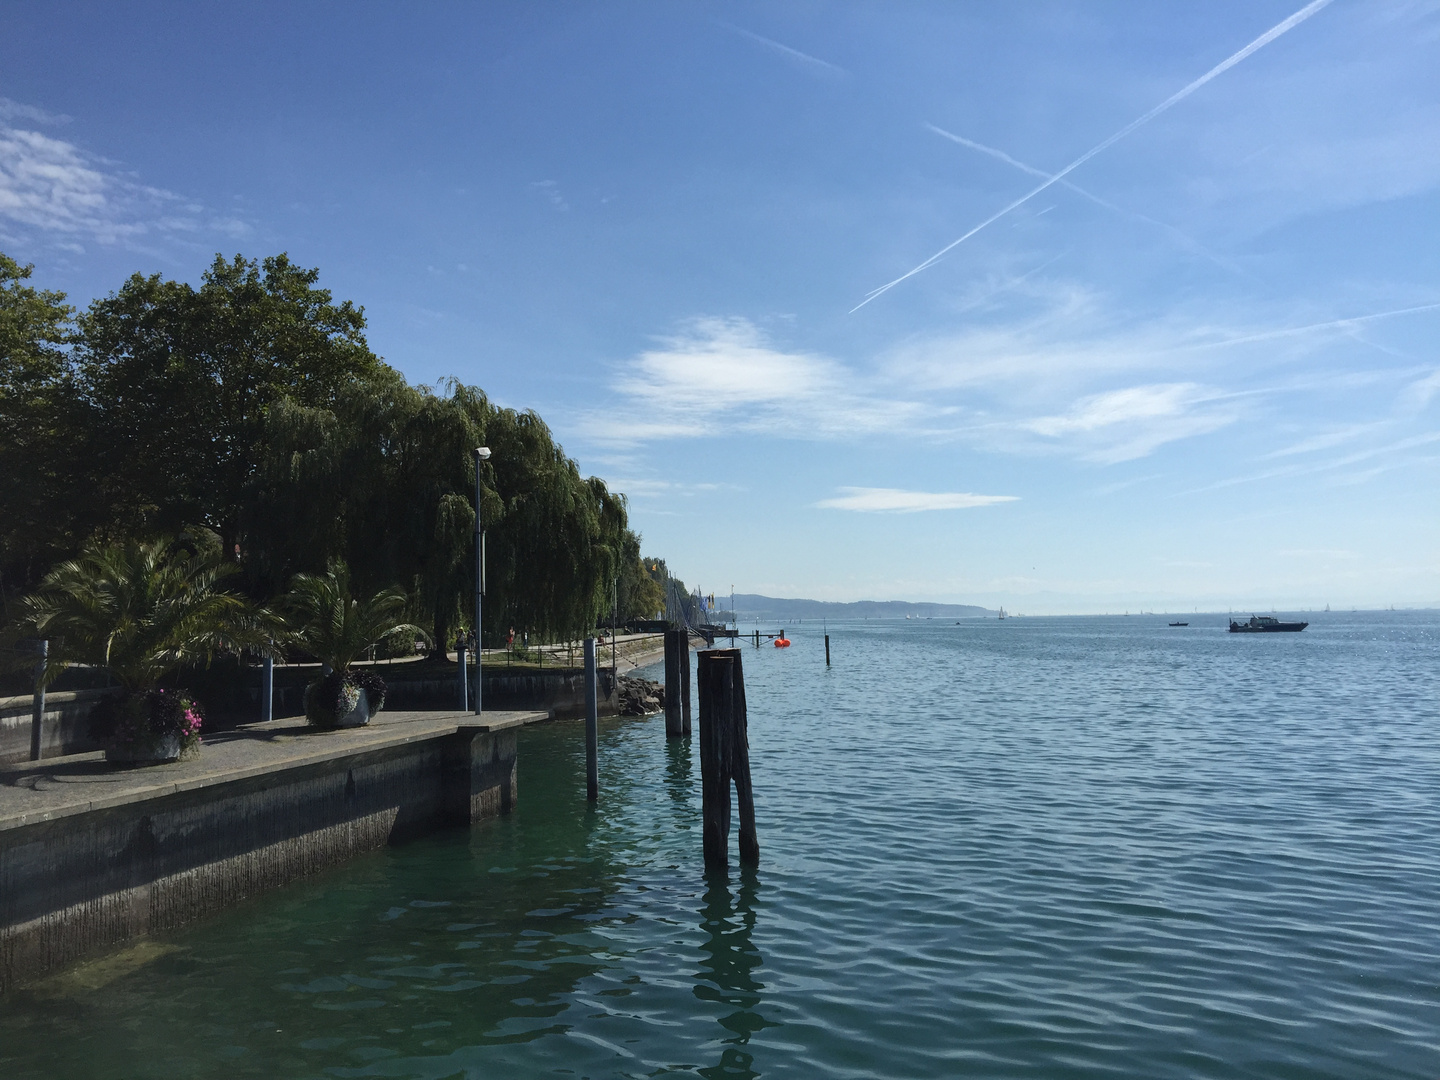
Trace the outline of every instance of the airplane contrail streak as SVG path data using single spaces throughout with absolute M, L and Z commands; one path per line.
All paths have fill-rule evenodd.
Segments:
M 1108 210 L 1127 218 L 1149 224 L 1166 232 L 1186 250 L 1204 257 L 1232 273 L 1242 272 L 1235 263 L 1214 253 L 1177 228 L 1157 219 L 1129 210 L 1110 202 L 1070 181 L 1063 180 L 1061 186 Z M 1048 179 L 1050 174 L 1019 160 L 1000 150 L 955 134 L 932 123 L 925 123 L 927 129 L 951 141 L 999 160 L 1033 176 Z
M 1399 316 L 1440 310 L 1440 301 L 1425 304 L 1299 326 L 1259 332 L 1210 342 L 1198 343 L 1190 347 L 1200 349 L 1225 347 L 1300 335 L 1314 331 L 1355 326 Z
M 871 291 L 850 312 L 856 311 L 900 283 L 928 268 L 950 251 L 999 219 L 1056 183 L 1088 161 L 1189 96 L 1215 78 L 1327 6 L 1332 0 L 1313 0 L 1304 7 L 1273 27 L 1147 112 L 1101 142 L 1022 196 L 1007 205 L 906 273 L 886 284 Z

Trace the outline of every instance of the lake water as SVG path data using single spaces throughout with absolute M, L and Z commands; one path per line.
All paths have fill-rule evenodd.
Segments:
M 1325 613 L 1302 634 L 1226 635 L 1223 616 L 1193 616 L 1183 630 L 1156 616 L 832 624 L 834 668 L 825 669 L 819 626 L 793 626 L 791 650 L 744 650 L 762 865 L 707 882 L 701 869 L 697 745 L 665 741 L 662 718 L 602 722 L 600 806 L 585 806 L 581 724 L 547 724 L 521 734 L 519 808 L 509 818 L 378 853 L 146 946 L 78 977 L 0 1004 L 0 1077 L 26 1077 L 727 1077 L 1440 1077 L 1440 614 Z

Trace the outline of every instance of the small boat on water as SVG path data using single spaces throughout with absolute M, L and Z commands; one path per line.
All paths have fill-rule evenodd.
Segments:
M 1188 627 L 1189 623 L 1185 621 L 1178 621 L 1176 622 L 1170 622 L 1168 625 L 1171 627 Z
M 1308 626 L 1308 622 L 1283 622 L 1271 616 L 1252 616 L 1248 623 L 1239 623 L 1232 619 L 1229 625 L 1229 633 L 1297 632 L 1302 631 Z

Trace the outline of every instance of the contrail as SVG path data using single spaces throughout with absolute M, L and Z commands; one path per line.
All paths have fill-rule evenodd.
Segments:
M 1225 259 L 1210 251 L 1182 231 L 1164 222 L 1119 206 L 1065 179 L 1061 185 L 1102 207 L 1122 216 L 1154 226 L 1168 233 L 1185 249 L 1203 256 L 1232 273 L 1244 273 L 1233 261 Z M 1051 174 L 1018 160 L 1000 150 L 953 133 L 932 123 L 926 123 L 925 127 L 935 133 L 958 144 L 995 158 L 1028 174 L 1050 180 Z
M 767 47 L 809 64 L 816 65 L 840 74 L 850 74 L 845 68 L 801 51 L 759 34 L 730 23 L 717 20 L 717 24 Z
M 855 308 L 850 309 L 852 313 L 905 280 L 927 269 L 950 251 L 997 220 L 1064 178 L 1068 174 L 1189 96 L 1215 78 L 1327 6 L 1332 0 L 1313 0 L 1311 2 L 1187 85 L 1180 90 L 1088 151 L 1021 197 L 1013 201 L 908 272 L 869 293 Z
M 1425 304 L 1293 327 L 1255 333 L 1196 344 L 1188 347 L 1194 349 L 1218 348 L 1300 335 L 1314 331 L 1354 326 L 1399 316 L 1440 310 L 1440 301 Z

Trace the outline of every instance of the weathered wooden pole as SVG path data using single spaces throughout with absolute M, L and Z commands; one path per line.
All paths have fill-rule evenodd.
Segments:
M 730 784 L 734 780 L 739 817 L 739 851 L 741 864 L 757 865 L 759 856 L 748 755 L 748 738 L 741 649 L 709 649 L 698 654 L 699 732 L 702 781 L 702 841 L 705 865 L 710 870 L 724 869 L 728 862 L 728 839 L 730 819 Z
M 665 724 L 667 737 L 682 737 L 684 733 L 683 716 L 681 705 L 681 664 L 682 660 L 680 639 L 685 632 L 667 628 L 664 635 L 665 677 L 664 696 Z
M 39 657 L 34 670 L 34 685 L 32 711 L 32 724 L 30 750 L 30 760 L 38 761 L 41 757 L 46 690 L 44 680 L 48 657 L 48 639 L 42 639 L 37 642 L 36 649 Z
M 681 665 L 681 689 L 682 733 L 685 738 L 692 734 L 691 697 L 691 656 L 688 630 L 680 630 L 679 654 Z
M 826 663 L 827 667 L 831 666 L 830 647 L 830 641 L 828 633 L 824 635 Z
M 598 800 L 598 705 L 596 643 L 594 637 L 586 637 L 584 644 L 586 718 L 585 722 L 586 742 L 587 797 L 591 803 Z
M 735 782 L 739 823 L 739 857 L 742 865 L 757 865 L 759 861 L 759 850 L 754 811 L 753 793 L 748 752 L 748 716 L 741 655 L 739 650 L 734 650 L 732 725 L 733 734 L 732 751 L 732 773 Z

